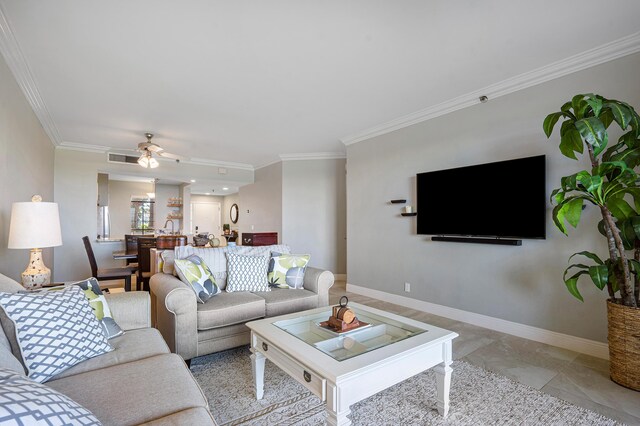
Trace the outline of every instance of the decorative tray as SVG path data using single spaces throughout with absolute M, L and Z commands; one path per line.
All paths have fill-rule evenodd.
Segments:
M 358 326 L 355 327 L 348 330 L 340 331 L 336 331 L 335 329 L 328 325 L 328 320 L 323 322 L 317 323 L 317 326 L 337 336 L 341 335 L 345 335 L 356 331 L 371 327 L 372 324 L 360 321 Z

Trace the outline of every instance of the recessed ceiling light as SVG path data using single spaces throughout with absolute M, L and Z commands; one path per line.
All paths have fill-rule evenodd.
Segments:
M 195 183 L 197 181 L 195 179 L 191 179 L 190 181 L 191 183 Z
M 210 195 L 210 193 L 208 192 L 206 193 L 204 194 L 206 195 Z
M 226 191 L 226 190 L 230 189 L 227 187 L 223 187 L 222 190 Z

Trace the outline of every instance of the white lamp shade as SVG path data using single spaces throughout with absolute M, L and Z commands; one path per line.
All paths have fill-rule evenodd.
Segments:
M 8 248 L 13 249 L 27 249 L 51 247 L 62 245 L 61 230 L 59 216 L 58 204 L 49 202 L 20 202 L 12 204 L 12 209 L 8 243 Z

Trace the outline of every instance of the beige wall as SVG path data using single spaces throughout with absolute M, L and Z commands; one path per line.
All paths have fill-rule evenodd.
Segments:
M 280 242 L 282 237 L 282 163 L 280 162 L 269 166 L 261 168 L 255 171 L 255 183 L 241 187 L 239 194 L 239 224 L 241 223 L 239 229 L 240 233 L 249 232 L 277 232 Z
M 400 208 L 388 203 L 391 199 L 406 198 L 415 206 L 415 173 L 543 154 L 547 154 L 547 194 L 560 185 L 560 178 L 588 167 L 587 161 L 577 162 L 562 156 L 558 150 L 559 138 L 557 129 L 551 141 L 546 140 L 541 124 L 548 113 L 555 111 L 575 94 L 594 92 L 607 97 L 627 101 L 640 109 L 640 86 L 638 82 L 640 55 L 636 54 L 434 119 L 362 142 L 347 147 L 348 169 L 347 177 L 348 281 L 352 284 L 575 336 L 606 342 L 606 295 L 587 280 L 579 282 L 586 302 L 580 303 L 569 294 L 562 280 L 562 274 L 572 253 L 588 249 L 606 257 L 606 242 L 595 229 L 600 217 L 596 208 L 587 207 L 578 230 L 571 229 L 567 238 L 555 228 L 551 219 L 551 206 L 547 205 L 547 240 L 525 240 L 521 247 L 433 242 L 426 236 L 416 234 L 416 218 L 400 217 Z M 493 183 L 480 180 L 452 190 L 464 197 L 465 191 L 481 191 L 500 202 Z M 411 293 L 403 292 L 404 282 L 411 282 Z M 526 175 L 505 178 L 521 179 L 526 192 Z M 505 214 L 518 214 L 505 207 Z M 473 219 L 473 205 L 468 213 Z
M 7 249 L 11 209 L 11 203 L 29 201 L 34 194 L 40 194 L 44 201 L 54 201 L 54 146 L 42 128 L 38 120 L 3 59 L 0 55 L 0 273 L 19 281 L 21 272 L 25 269 L 29 259 L 29 250 Z M 44 263 L 52 269 L 53 276 L 57 278 L 53 260 L 53 249 L 48 248 L 44 250 Z M 63 236 L 63 245 L 67 243 Z
M 327 269 L 337 274 L 346 274 L 346 159 L 324 159 L 317 160 L 285 161 L 283 165 L 283 194 L 282 223 L 283 229 L 282 242 L 289 245 L 294 253 L 311 254 L 310 264 L 316 267 Z

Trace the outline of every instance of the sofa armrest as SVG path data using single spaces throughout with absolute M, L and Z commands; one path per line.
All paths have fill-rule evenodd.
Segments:
M 146 328 L 151 326 L 151 319 L 150 298 L 148 292 L 126 292 L 122 293 L 105 294 L 105 298 L 111 311 L 113 318 L 124 331 L 142 328 Z
M 334 277 L 333 273 L 329 271 L 311 267 L 307 267 L 305 272 L 303 285 L 304 289 L 311 291 L 318 294 L 318 306 L 328 306 L 329 302 L 329 289 L 334 283 Z
M 161 333 L 172 352 L 180 355 L 183 359 L 188 360 L 197 356 L 197 303 L 194 291 L 171 274 L 159 273 L 152 276 L 150 280 L 151 297 L 153 306 L 153 317 L 154 325 Z

